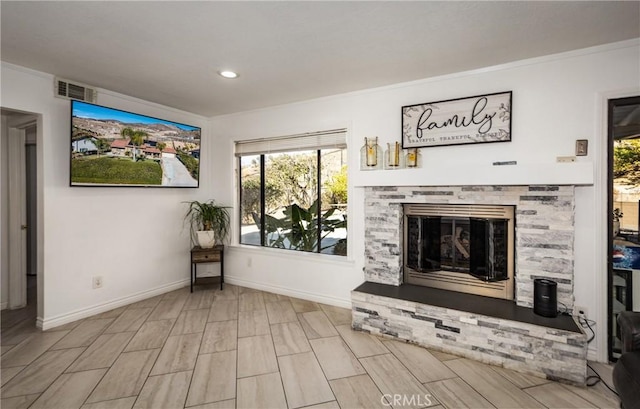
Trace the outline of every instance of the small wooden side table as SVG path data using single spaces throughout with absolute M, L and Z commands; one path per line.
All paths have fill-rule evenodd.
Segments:
M 223 290 L 224 278 L 224 245 L 217 245 L 211 248 L 201 248 L 200 246 L 196 246 L 191 249 L 191 291 L 192 293 L 194 284 L 197 284 L 198 277 L 197 276 L 197 264 L 204 263 L 220 262 L 220 289 Z M 210 277 L 201 277 L 200 280 L 202 280 Z

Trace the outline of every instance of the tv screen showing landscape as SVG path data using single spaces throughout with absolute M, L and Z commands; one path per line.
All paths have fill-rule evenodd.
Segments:
M 71 101 L 71 186 L 132 186 L 155 187 L 199 187 L 199 175 L 201 128 L 83 102 L 79 101 Z

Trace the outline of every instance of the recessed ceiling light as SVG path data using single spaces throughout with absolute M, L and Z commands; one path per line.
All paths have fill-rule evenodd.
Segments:
M 232 71 L 224 70 L 226 71 L 219 71 L 219 75 L 220 75 L 225 78 L 232 79 L 237 78 L 238 76 L 238 74 Z

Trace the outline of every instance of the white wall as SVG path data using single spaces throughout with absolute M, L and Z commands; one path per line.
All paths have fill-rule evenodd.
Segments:
M 215 182 L 214 160 L 203 160 L 199 189 L 171 188 L 139 188 L 69 187 L 69 157 L 70 101 L 53 97 L 53 76 L 4 63 L 1 74 L 2 86 L 1 94 L 3 107 L 42 115 L 38 128 L 38 190 L 41 200 L 39 210 L 39 271 L 43 272 L 39 285 L 45 287 L 39 298 L 39 316 L 45 328 L 57 325 L 116 306 L 124 302 L 182 286 L 189 282 L 189 242 L 188 229 L 183 229 L 184 200 L 215 198 L 219 190 Z M 203 133 L 202 150 L 205 158 L 215 150 L 209 139 L 208 122 L 206 118 L 99 89 L 98 104 L 202 127 Z M 92 276 L 103 275 L 104 287 L 96 290 L 92 290 Z
M 350 189 L 349 204 L 349 261 L 339 262 L 312 255 L 292 255 L 267 249 L 256 249 L 238 245 L 230 251 L 226 272 L 229 280 L 260 288 L 266 288 L 290 294 L 313 294 L 314 298 L 338 304 L 348 304 L 351 290 L 362 281 L 364 224 L 363 185 L 376 185 L 376 179 L 386 180 L 395 177 L 393 171 L 363 172 L 358 170 L 360 148 L 367 136 L 379 136 L 382 143 L 399 141 L 401 125 L 400 106 L 513 90 L 512 142 L 422 149 L 424 165 L 422 169 L 400 172 L 397 177 L 402 185 L 424 185 L 443 179 L 443 171 L 459 184 L 493 183 L 511 172 L 518 173 L 511 183 L 564 183 L 587 184 L 577 188 L 575 260 L 575 304 L 587 307 L 601 331 L 592 347 L 600 360 L 606 359 L 606 304 L 602 303 L 607 287 L 601 285 L 606 273 L 606 231 L 602 228 L 606 219 L 601 202 L 607 198 L 601 175 L 606 164 L 601 150 L 606 148 L 606 133 L 603 126 L 604 95 L 615 95 L 633 92 L 640 93 L 640 41 L 634 40 L 468 72 L 249 112 L 212 118 L 212 132 L 216 140 L 225 141 L 275 136 L 342 127 L 348 127 Z M 574 155 L 575 139 L 589 139 L 590 153 L 564 168 L 556 163 L 556 156 Z M 235 180 L 232 142 L 221 142 L 226 152 L 221 158 L 219 172 L 222 179 Z M 491 161 L 517 160 L 518 166 L 501 170 L 497 177 L 491 176 Z M 228 201 L 235 200 L 236 188 L 229 186 L 223 197 Z M 586 178 L 581 172 L 592 172 Z M 572 174 L 566 178 L 565 169 Z

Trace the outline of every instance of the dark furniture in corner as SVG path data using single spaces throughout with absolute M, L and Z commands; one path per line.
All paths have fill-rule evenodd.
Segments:
M 640 312 L 624 311 L 618 315 L 617 321 L 621 333 L 622 347 L 622 354 L 615 365 L 613 371 L 613 382 L 621 401 L 621 406 L 625 409 L 640 409 Z
M 204 283 L 205 280 L 209 280 L 213 277 L 197 277 L 197 264 L 219 262 L 220 264 L 220 289 L 223 290 L 224 278 L 224 245 L 217 245 L 211 248 L 201 248 L 200 246 L 196 246 L 191 249 L 191 292 L 193 292 L 193 286 L 198 284 L 198 281 Z

